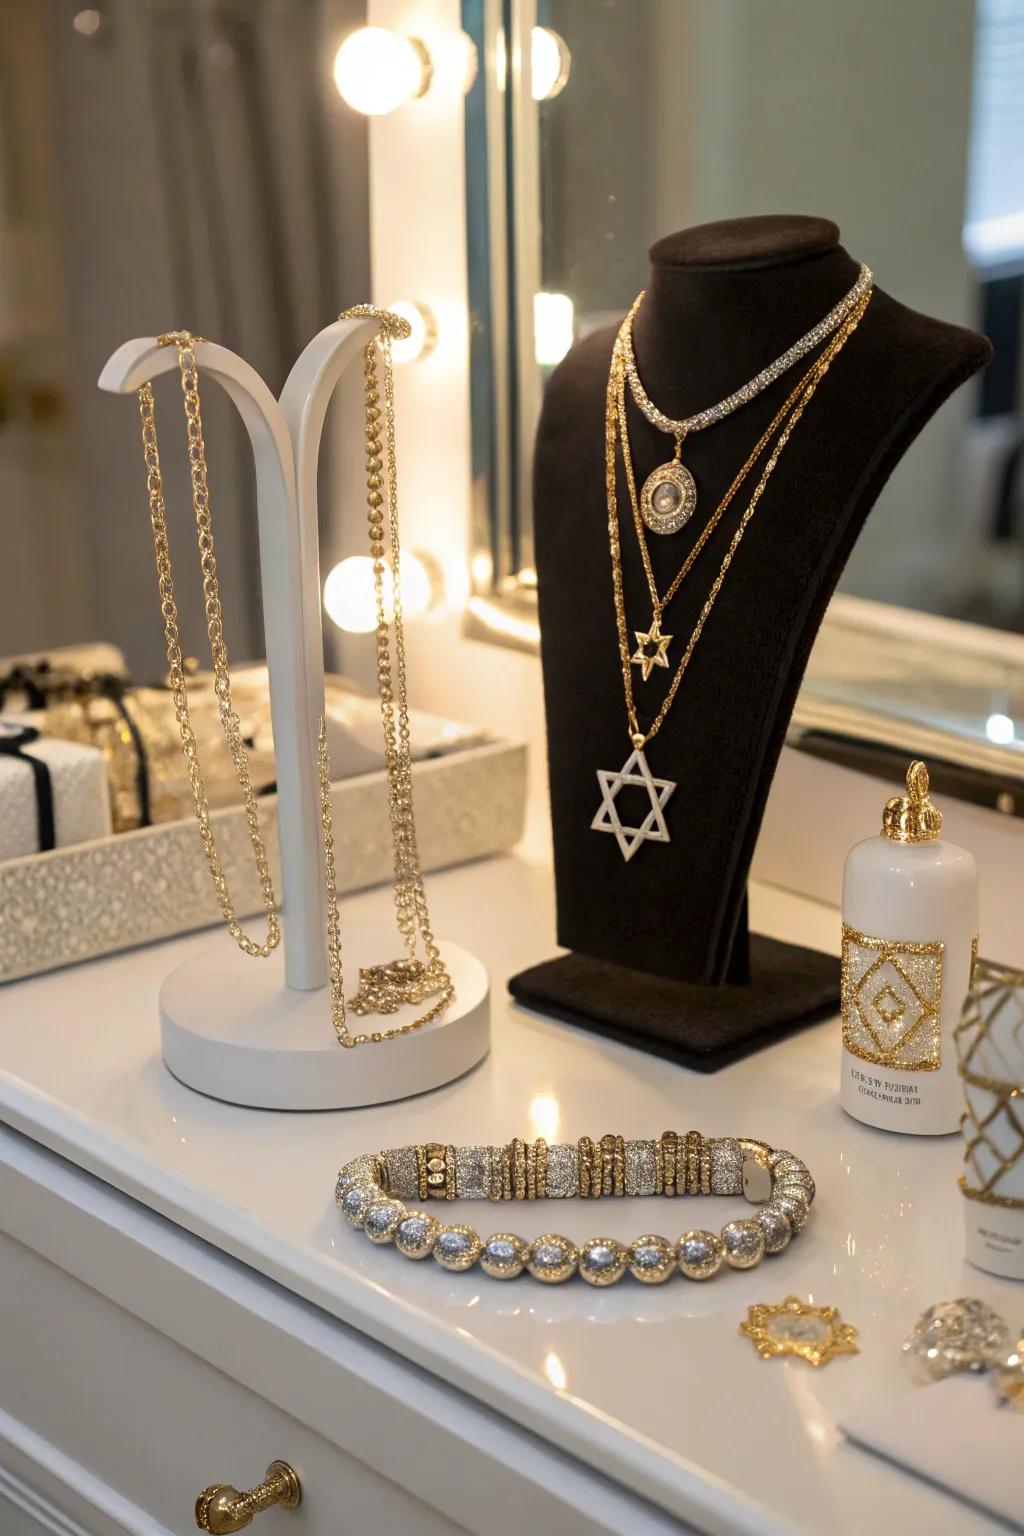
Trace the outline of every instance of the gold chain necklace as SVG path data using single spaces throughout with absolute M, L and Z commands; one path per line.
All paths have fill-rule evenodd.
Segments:
M 650 423 L 676 439 L 673 460 L 656 468 L 646 479 L 640 497 L 641 514 L 648 529 L 661 535 L 676 532 L 688 522 L 696 507 L 697 489 L 693 475 L 681 462 L 683 442 L 688 434 L 713 426 L 756 397 L 821 342 L 836 333 L 873 287 L 873 273 L 862 263 L 853 286 L 816 326 L 745 384 L 715 405 L 682 419 L 671 419 L 654 405 L 641 384 L 632 343 L 632 325 L 646 293 L 640 292 L 621 327 L 619 340 L 625 374 L 636 405 Z
M 138 392 L 149 505 L 171 692 L 201 840 L 221 911 L 231 935 L 246 955 L 265 958 L 278 946 L 281 936 L 276 900 L 238 716 L 233 710 L 230 678 L 213 535 L 195 352 L 196 338 L 186 331 L 159 336 L 158 345 L 176 347 L 186 416 L 191 493 L 197 533 L 208 636 L 222 728 L 243 797 L 247 823 L 267 919 L 267 938 L 262 944 L 248 935 L 239 923 L 216 846 L 205 787 L 199 764 L 197 739 L 190 718 L 167 528 L 164 489 L 158 449 L 153 391 L 148 381 Z
M 399 1006 L 437 996 L 437 1001 L 420 1018 L 386 1030 L 355 1034 L 348 1031 L 343 983 L 325 721 L 320 724 L 319 763 L 328 911 L 328 948 L 332 1019 L 339 1042 L 347 1047 L 390 1039 L 417 1030 L 440 1016 L 454 998 L 454 987 L 431 929 L 414 820 L 411 741 L 408 715 L 406 661 L 400 584 L 400 557 L 392 341 L 409 334 L 408 323 L 387 311 L 366 304 L 345 310 L 339 319 L 374 318 L 382 321 L 379 336 L 364 349 L 365 440 L 369 545 L 375 585 L 377 678 L 383 726 L 389 814 L 394 854 L 394 894 L 397 922 L 407 955 L 390 963 L 361 969 L 359 990 L 349 1005 L 357 1015 L 395 1012 Z M 388 526 L 392 583 L 392 617 L 389 624 L 385 580 L 387 568 L 385 522 Z M 383 359 L 384 435 L 381 441 L 380 378 L 377 355 Z M 417 957 L 420 943 L 427 961 Z
M 798 397 L 772 449 L 727 549 L 661 706 L 647 731 L 640 730 L 634 698 L 623 581 L 616 480 L 617 440 L 621 423 L 624 461 L 630 458 L 624 413 L 620 415 L 623 357 L 619 348 L 613 350 L 606 397 L 606 490 L 615 616 L 630 741 L 633 750 L 620 771 L 597 769 L 602 802 L 591 824 L 592 830 L 613 833 L 627 863 L 644 841 L 670 842 L 663 812 L 677 782 L 652 777 L 643 749 L 657 735 L 674 702 L 692 656 L 745 533 L 780 456 L 815 391 L 834 360 L 861 321 L 870 300 L 870 291 L 865 292 L 795 393 Z M 624 787 L 640 787 L 647 792 L 651 808 L 638 826 L 623 826 L 615 798 Z M 729 499 L 759 456 L 766 442 L 762 437 L 727 494 Z

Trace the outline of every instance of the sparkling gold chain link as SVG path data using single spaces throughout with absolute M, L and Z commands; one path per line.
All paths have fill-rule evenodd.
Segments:
M 167 527 L 163 479 L 160 464 L 152 386 L 147 382 L 138 393 L 149 505 L 171 692 L 201 840 L 222 915 L 234 940 L 248 956 L 267 957 L 282 938 L 276 900 L 238 716 L 233 710 L 227 648 L 225 640 L 212 523 L 195 352 L 197 339 L 187 332 L 174 332 L 158 338 L 159 344 L 177 347 L 186 421 L 190 480 L 201 567 L 205 612 L 221 725 L 243 797 L 248 828 L 267 918 L 267 937 L 263 944 L 247 934 L 239 922 L 216 847 L 209 806 L 199 762 L 197 741 L 190 717 Z
M 325 722 L 321 722 L 319 745 L 321 804 L 327 878 L 329 970 L 333 1024 L 340 1043 L 347 1047 L 390 1039 L 417 1030 L 442 1015 L 455 993 L 431 927 L 418 849 L 413 800 L 411 745 L 407 697 L 407 670 L 402 609 L 392 341 L 408 334 L 408 323 L 387 311 L 362 304 L 345 311 L 339 318 L 374 318 L 381 321 L 380 335 L 364 349 L 364 388 L 368 531 L 375 589 L 377 677 L 383 727 L 389 815 L 394 855 L 394 897 L 397 925 L 407 953 L 403 959 L 361 970 L 359 990 L 349 1005 L 359 1015 L 394 1012 L 401 1005 L 437 995 L 437 1002 L 418 1019 L 384 1030 L 355 1034 L 348 1030 L 343 986 Z M 389 622 L 386 581 L 389 545 L 393 610 Z M 381 436 L 381 372 L 384 392 L 383 442 Z M 418 957 L 420 943 L 427 962 Z
M 657 735 L 674 701 L 690 661 L 739 546 L 781 454 L 821 380 L 862 319 L 870 301 L 870 291 L 859 300 L 819 358 L 785 402 L 735 478 L 663 599 L 659 599 L 639 510 L 627 433 L 623 353 L 617 341 L 613 352 L 606 395 L 606 492 L 614 603 L 629 734 L 632 745 L 639 750 Z M 646 731 L 640 730 L 634 697 L 623 580 L 616 477 L 617 451 L 620 436 L 626 475 L 642 558 L 657 619 L 676 592 L 745 479 L 784 419 L 785 424 L 769 455 L 746 508 L 728 546 L 660 709 Z

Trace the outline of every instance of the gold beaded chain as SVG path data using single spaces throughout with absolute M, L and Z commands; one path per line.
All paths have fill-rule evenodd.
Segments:
M 613 350 L 606 397 L 606 492 L 614 603 L 629 734 L 632 745 L 638 752 L 657 735 L 674 701 L 686 671 L 740 543 L 781 454 L 821 380 L 862 319 L 870 301 L 870 290 L 859 300 L 819 358 L 782 407 L 742 467 L 664 597 L 659 599 L 639 510 L 626 428 L 624 360 L 618 342 Z M 728 546 L 660 709 L 646 732 L 640 730 L 634 697 L 623 580 L 616 480 L 617 441 L 621 433 L 623 456 L 644 567 L 654 606 L 655 626 L 668 602 L 673 597 L 728 506 L 788 411 L 788 418 L 769 455 L 746 508 Z
M 344 310 L 339 319 L 374 318 L 381 322 L 380 334 L 364 350 L 365 441 L 369 540 L 375 587 L 377 676 L 383 728 L 389 816 L 394 852 L 394 896 L 397 924 L 407 953 L 401 960 L 360 969 L 360 986 L 350 1005 L 355 1014 L 394 1013 L 399 1006 L 437 996 L 437 1002 L 421 1017 L 396 1027 L 360 1034 L 349 1033 L 343 985 L 325 721 L 320 721 L 319 764 L 328 910 L 328 947 L 332 1018 L 339 1043 L 347 1047 L 391 1039 L 421 1028 L 441 1015 L 454 998 L 454 988 L 431 928 L 416 834 L 412 781 L 412 759 L 407 697 L 407 674 L 402 611 L 392 341 L 409 335 L 408 321 L 369 304 Z M 386 538 L 390 546 L 392 614 L 388 619 Z M 384 437 L 381 441 L 380 376 L 378 357 L 383 361 Z M 420 943 L 426 955 L 426 963 L 418 957 Z
M 166 519 L 166 509 L 156 430 L 154 397 L 150 382 L 143 385 L 138 393 L 150 515 L 172 698 L 203 848 L 221 911 L 231 935 L 245 954 L 264 959 L 280 944 L 281 934 L 277 905 L 240 723 L 233 706 L 212 524 L 195 351 L 198 338 L 183 330 L 158 337 L 158 344 L 177 348 L 186 422 L 191 490 L 199 550 L 206 621 L 221 724 L 243 798 L 248 828 L 267 919 L 267 937 L 263 944 L 248 935 L 239 923 L 215 842 L 209 806 L 198 757 L 198 745 L 190 717 Z

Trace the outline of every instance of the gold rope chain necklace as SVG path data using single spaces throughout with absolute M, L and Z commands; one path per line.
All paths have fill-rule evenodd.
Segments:
M 829 367 L 858 326 L 870 302 L 870 290 L 862 296 L 821 355 L 762 436 L 691 553 L 694 560 L 739 487 L 759 457 L 780 420 L 788 414 L 725 553 L 660 709 L 646 732 L 640 729 L 634 698 L 631 667 L 635 659 L 630 650 L 624 592 L 616 475 L 619 430 L 628 480 L 632 477 L 622 389 L 623 354 L 617 345 L 613 350 L 606 397 L 606 492 L 614 606 L 629 737 L 633 749 L 620 771 L 596 770 L 602 802 L 591 824 L 592 830 L 614 834 L 625 862 L 630 860 L 644 842 L 670 842 L 663 811 L 678 783 L 653 777 L 643 749 L 658 733 L 674 702 L 691 659 L 745 533 L 784 448 Z M 625 787 L 639 787 L 648 794 L 649 810 L 637 825 L 624 826 L 615 801 Z M 664 599 L 653 596 L 656 618 L 692 566 L 690 557 Z M 641 529 L 641 548 L 646 552 Z
M 641 291 L 625 319 L 619 337 L 625 375 L 637 407 L 651 424 L 675 438 L 674 459 L 657 467 L 646 479 L 639 500 L 644 524 L 654 533 L 671 534 L 682 528 L 694 514 L 698 491 L 693 475 L 681 462 L 683 443 L 688 434 L 713 426 L 753 399 L 824 340 L 834 334 L 872 290 L 874 278 L 870 268 L 861 263 L 855 283 L 826 316 L 781 355 L 741 387 L 716 404 L 681 420 L 668 417 L 653 404 L 641 383 L 633 349 L 632 325 L 646 294 Z

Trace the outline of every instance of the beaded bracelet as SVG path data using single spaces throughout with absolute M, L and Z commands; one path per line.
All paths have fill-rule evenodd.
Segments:
M 517 1138 L 505 1146 L 456 1146 L 438 1143 L 402 1147 L 356 1158 L 340 1171 L 335 1196 L 346 1220 L 377 1244 L 392 1243 L 410 1260 L 432 1256 L 447 1271 L 466 1271 L 477 1263 L 493 1279 L 512 1279 L 526 1271 L 545 1283 L 561 1283 L 578 1272 L 590 1285 L 607 1286 L 629 1272 L 642 1283 L 664 1283 L 677 1268 L 687 1278 L 703 1281 L 725 1266 L 750 1269 L 766 1254 L 779 1254 L 805 1225 L 816 1188 L 806 1165 L 792 1154 L 746 1138 L 708 1138 L 692 1130 L 684 1135 L 666 1131 L 659 1140 L 626 1140 L 617 1134 L 550 1146 L 541 1138 L 529 1143 Z M 487 1199 L 495 1203 L 510 1200 L 740 1194 L 761 1207 L 753 1219 L 730 1221 L 720 1231 L 688 1230 L 675 1244 L 655 1234 L 643 1235 L 627 1246 L 609 1237 L 592 1238 L 578 1247 L 564 1236 L 546 1233 L 530 1241 L 504 1231 L 483 1240 L 472 1226 L 441 1222 L 426 1211 L 407 1209 L 404 1200 Z

